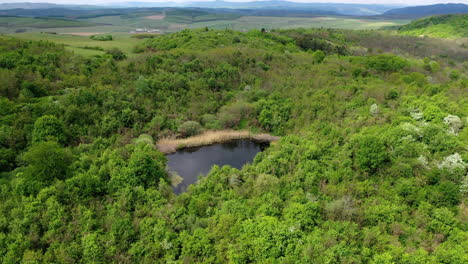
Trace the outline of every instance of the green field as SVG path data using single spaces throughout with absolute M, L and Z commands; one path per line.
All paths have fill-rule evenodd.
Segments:
M 128 55 L 132 55 L 134 46 L 143 41 L 135 38 L 131 38 L 131 34 L 122 33 L 120 34 L 112 34 L 115 40 L 109 41 L 103 41 L 93 40 L 88 36 L 82 36 L 63 34 L 50 34 L 40 33 L 32 32 L 34 33 L 29 33 L 11 34 L 14 36 L 22 39 L 33 40 L 45 40 L 60 44 L 64 44 L 66 48 L 73 51 L 78 54 L 83 55 L 100 55 L 104 54 L 104 51 L 89 49 L 91 47 L 99 47 L 105 50 L 113 48 L 119 48 Z
M 407 23 L 410 21 L 402 20 L 365 20 L 334 17 L 315 17 L 311 18 L 289 17 L 276 17 L 244 16 L 234 20 L 222 20 L 194 23 L 186 26 L 189 28 L 198 28 L 208 26 L 206 27 L 218 29 L 229 28 L 236 30 L 245 30 L 265 28 L 268 29 L 279 29 L 302 28 L 331 28 L 354 29 L 376 29 L 384 27 L 402 25 Z
M 196 28 L 207 27 L 217 29 L 229 28 L 238 30 L 261 29 L 259 28 L 274 29 L 283 29 L 303 27 L 304 28 L 322 28 L 365 29 L 376 29 L 389 26 L 397 26 L 409 23 L 407 20 L 367 20 L 338 17 L 278 17 L 256 16 L 240 16 L 229 14 L 213 14 L 195 15 L 175 13 L 162 14 L 160 13 L 137 13 L 134 14 L 118 16 L 104 16 L 92 18 L 73 20 L 49 20 L 33 18 L 0 18 L 0 33 L 14 33 L 16 30 L 21 29 L 31 32 L 35 32 L 48 31 L 60 33 L 83 32 L 114 33 L 112 32 L 129 32 L 139 28 L 145 28 L 158 29 L 164 32 L 175 32 L 187 28 Z M 149 19 L 150 16 L 162 16 L 156 19 Z

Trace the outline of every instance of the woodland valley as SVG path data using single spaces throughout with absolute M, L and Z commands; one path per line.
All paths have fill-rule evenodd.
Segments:
M 228 7 L 220 0 L 217 7 L 106 7 L 4 4 L 0 14 L 0 197 L 0 263 L 282 263 L 461 264 L 468 262 L 468 16 L 462 4 L 454 8 L 414 7 L 346 6 L 346 14 L 337 14 L 338 6 L 320 11 L 290 4 L 289 9 Z M 179 165 L 190 171 L 190 160 L 197 151 L 211 159 L 237 159 L 240 163 L 208 163 L 208 173 L 192 173 L 195 178 L 177 190 L 181 176 L 174 172 Z M 219 154 L 203 147 L 232 143 L 233 138 L 242 142 L 223 146 L 221 151 L 248 150 L 250 154 Z M 371 28 L 353 26 L 363 20 L 373 24 Z M 139 27 L 160 31 L 128 32 Z M 149 16 L 159 24 L 146 25 Z

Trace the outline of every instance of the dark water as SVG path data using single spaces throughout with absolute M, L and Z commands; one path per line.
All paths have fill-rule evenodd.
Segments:
M 169 169 L 178 173 L 183 178 L 183 182 L 174 188 L 175 193 L 179 194 L 187 189 L 188 185 L 195 183 L 197 181 L 200 174 L 206 175 L 211 169 L 213 165 L 220 165 L 218 166 L 228 165 L 235 168 L 240 169 L 243 165 L 252 161 L 257 153 L 263 151 L 270 143 L 260 142 L 245 139 L 247 140 L 234 140 L 222 143 L 194 148 L 187 148 L 179 150 L 173 154 L 167 155 Z

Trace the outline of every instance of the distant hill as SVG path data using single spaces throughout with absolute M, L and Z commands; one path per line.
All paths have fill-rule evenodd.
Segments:
M 15 16 L 38 17 L 53 17 L 76 18 L 89 18 L 102 16 L 106 16 L 123 15 L 131 13 L 154 12 L 158 12 L 164 10 L 161 8 L 119 8 L 97 9 L 91 9 L 87 10 L 81 9 L 72 9 L 56 7 L 55 8 L 41 9 L 16 9 L 0 10 L 0 16 Z
M 462 15 L 447 15 L 433 16 L 416 20 L 407 25 L 402 26 L 399 30 L 400 34 L 418 36 L 425 35 L 435 37 L 441 37 L 445 38 L 454 37 L 468 37 L 468 14 L 464 14 Z
M 0 10 L 17 9 L 41 9 L 54 8 L 58 6 L 57 4 L 47 3 L 31 3 L 26 2 L 22 3 L 0 3 Z
M 405 18 L 418 18 L 437 15 L 456 14 L 461 14 L 468 13 L 468 5 L 464 4 L 434 4 L 436 5 L 418 6 L 406 7 L 402 8 L 394 9 L 387 11 L 382 16 L 387 16 Z
M 360 4 L 328 3 L 304 3 L 276 0 L 269 0 L 265 1 L 238 2 L 222 1 L 210 1 L 188 2 L 157 2 L 153 3 L 147 2 L 128 2 L 109 4 L 107 6 L 134 7 L 188 7 L 211 8 L 248 9 L 286 10 L 309 11 L 316 13 L 334 13 L 343 15 L 360 16 L 365 16 L 378 15 L 395 8 L 401 7 L 401 5 Z
M 24 2 L 22 3 L 0 3 L 0 10 L 21 9 L 43 9 L 60 8 L 81 9 L 92 9 L 101 8 L 97 6 L 85 5 L 65 5 L 50 3 L 36 3 Z

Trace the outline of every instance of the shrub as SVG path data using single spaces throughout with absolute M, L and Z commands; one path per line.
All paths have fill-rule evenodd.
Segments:
M 199 134 L 202 130 L 202 127 L 198 122 L 194 121 L 186 121 L 181 125 L 179 126 L 178 131 L 183 137 L 187 137 Z
M 384 55 L 372 56 L 368 57 L 367 60 L 366 64 L 368 68 L 371 68 L 380 71 L 384 72 L 395 71 L 399 71 L 405 68 L 408 64 L 408 62 L 404 59 L 400 57 L 392 55 L 382 54 Z
M 105 53 L 111 55 L 113 59 L 118 60 L 122 60 L 126 59 L 126 56 L 124 52 L 117 48 L 113 48 L 109 50 Z
M 210 114 L 206 114 L 202 116 L 201 121 L 204 127 L 208 128 L 209 129 L 217 129 L 220 127 L 220 123 L 218 119 L 217 119 L 215 115 Z
M 94 40 L 103 41 L 112 41 L 113 39 L 112 35 L 94 35 L 90 36 L 90 39 Z
M 313 53 L 314 62 L 319 64 L 323 62 L 325 58 L 325 54 L 322 50 L 318 50 Z
M 242 120 L 250 118 L 254 110 L 252 105 L 248 103 L 242 102 L 237 102 L 232 104 L 224 106 L 221 108 L 218 114 L 219 121 L 224 128 L 233 128 L 239 125 Z
M 132 38 L 141 39 L 154 38 L 158 35 L 156 34 L 147 34 L 141 33 L 143 34 L 135 34 L 130 37 Z

